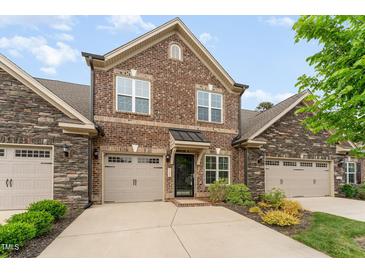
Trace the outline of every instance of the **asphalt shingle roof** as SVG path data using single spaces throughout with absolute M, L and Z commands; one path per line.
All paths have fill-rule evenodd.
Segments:
M 265 111 L 261 112 L 243 109 L 241 109 L 241 130 L 242 134 L 241 137 L 238 141 L 248 140 L 252 135 L 256 132 L 262 128 L 266 125 L 272 120 L 279 115 L 290 106 L 302 97 L 305 93 L 298 93 L 277 104 L 271 108 Z
M 55 80 L 46 79 L 40 78 L 34 78 L 58 97 L 63 100 L 72 107 L 83 115 L 88 118 L 89 116 L 90 87 L 87 85 L 73 83 Z

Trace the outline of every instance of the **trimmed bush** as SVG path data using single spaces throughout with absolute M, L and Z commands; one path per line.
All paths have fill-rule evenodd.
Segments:
M 54 217 L 49 213 L 45 211 L 31 211 L 27 212 L 13 215 L 8 221 L 8 223 L 15 223 L 20 222 L 24 223 L 33 224 L 36 229 L 36 236 L 39 236 L 44 234 L 45 233 L 49 232 L 52 227 L 52 224 L 54 220 Z
M 303 209 L 300 203 L 296 201 L 292 200 L 284 199 L 282 203 L 280 208 L 286 213 L 287 213 L 296 217 L 299 217 Z
M 255 213 L 260 214 L 262 213 L 262 209 L 261 211 L 260 207 L 256 206 L 249 208 L 249 212 L 251 213 Z
M 280 207 L 285 197 L 285 193 L 281 190 L 279 189 L 273 188 L 270 192 L 260 195 L 260 198 L 262 202 L 263 202 L 270 207 L 277 209 Z
M 223 179 L 219 179 L 219 180 L 213 182 L 213 184 L 209 185 L 208 189 L 209 193 L 209 197 L 210 201 L 215 202 L 222 202 L 226 200 L 227 188 L 228 184 L 227 180 Z
M 355 186 L 351 184 L 345 184 L 341 186 L 340 190 L 345 196 L 345 197 L 349 198 L 353 198 L 356 197 L 358 191 L 356 186 Z
M 13 223 L 8 223 L 4 225 L 0 226 L 0 256 L 6 257 L 6 256 L 12 248 L 18 248 L 24 246 L 25 243 L 30 240 L 36 236 L 37 231 L 34 225 L 32 224 L 20 222 L 15 222 Z
M 56 220 L 64 216 L 67 210 L 67 206 L 60 202 L 55 200 L 43 200 L 31 204 L 28 209 L 30 211 L 42 211 L 50 213 L 54 218 Z
M 228 186 L 226 201 L 231 204 L 234 204 L 246 206 L 253 206 L 254 202 L 252 201 L 252 197 L 251 192 L 250 192 L 248 187 L 244 184 L 233 184 Z
M 272 225 L 285 226 L 295 225 L 300 223 L 300 222 L 299 218 L 280 210 L 272 210 L 260 215 L 263 221 L 268 224 Z
M 357 189 L 357 195 L 359 199 L 364 200 L 365 200 L 365 185 L 364 183 L 360 185 L 359 185 Z

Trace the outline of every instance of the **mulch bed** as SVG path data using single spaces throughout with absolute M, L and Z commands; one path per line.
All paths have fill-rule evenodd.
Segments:
M 24 246 L 17 251 L 13 251 L 9 256 L 11 258 L 34 258 L 38 256 L 50 243 L 78 217 L 83 211 L 82 209 L 70 209 L 64 217 L 54 223 L 52 228 L 50 232 L 46 234 L 31 240 Z
M 220 204 L 223 206 L 237 213 L 249 218 L 266 226 L 290 237 L 302 231 L 308 229 L 311 223 L 311 218 L 312 212 L 308 211 L 304 211 L 301 220 L 300 224 L 296 225 L 288 226 L 280 227 L 282 226 L 271 225 L 264 223 L 259 215 L 255 213 L 250 213 L 248 208 L 243 206 L 226 204 Z

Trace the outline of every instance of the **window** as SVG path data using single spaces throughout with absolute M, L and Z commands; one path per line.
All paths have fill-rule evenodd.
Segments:
M 38 150 L 27 150 L 23 149 L 25 150 L 15 150 L 15 157 L 30 158 L 50 158 L 50 151 Z
M 311 162 L 300 162 L 300 166 L 303 167 L 313 167 L 313 163 Z
M 229 180 L 229 157 L 227 156 L 206 156 L 205 161 L 205 184 L 210 184 L 217 180 L 221 178 Z
M 139 157 L 138 159 L 138 163 L 156 164 L 159 164 L 160 163 L 160 159 L 158 158 L 143 157 Z
M 276 166 L 279 166 L 279 161 L 275 160 L 266 160 L 265 164 L 266 162 L 266 165 Z
M 203 121 L 221 123 L 222 121 L 222 96 L 223 95 L 214 93 L 202 91 L 198 91 L 198 103 L 197 101 L 198 109 L 198 119 L 199 121 Z
M 132 158 L 130 157 L 114 156 L 109 156 L 108 158 L 108 162 L 111 163 L 132 163 Z
M 284 161 L 283 164 L 283 166 L 297 166 L 297 162 L 288 161 Z
M 327 163 L 323 163 L 319 162 L 317 164 L 316 162 L 316 167 L 321 168 L 327 168 L 328 164 L 327 166 Z
M 351 184 L 356 184 L 356 164 L 353 162 L 346 162 L 345 168 L 346 182 L 346 183 Z
M 170 47 L 170 57 L 173 59 L 182 60 L 182 52 L 180 46 L 179 46 L 176 44 L 172 44 Z
M 118 76 L 116 79 L 117 107 L 116 105 L 118 111 L 139 113 L 146 114 L 150 114 L 150 82 L 142 80 Z
M 0 149 L 0 157 L 4 157 L 5 155 L 5 149 Z

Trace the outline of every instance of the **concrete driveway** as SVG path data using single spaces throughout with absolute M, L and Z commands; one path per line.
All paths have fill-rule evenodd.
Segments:
M 299 201 L 305 209 L 312 211 L 318 211 L 332 214 L 352 219 L 361 221 L 365 221 L 365 201 L 355 200 L 342 198 L 332 197 L 315 197 L 313 198 L 295 198 L 295 200 Z
M 225 208 L 209 206 L 205 207 L 177 207 L 171 203 L 165 202 L 153 202 L 151 203 L 135 203 L 113 204 L 92 207 L 83 213 L 56 239 L 44 250 L 40 257 L 325 257 L 327 256 L 260 224 Z

